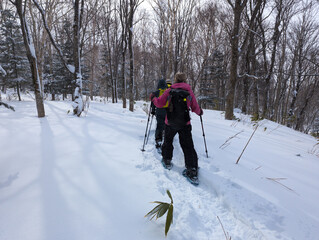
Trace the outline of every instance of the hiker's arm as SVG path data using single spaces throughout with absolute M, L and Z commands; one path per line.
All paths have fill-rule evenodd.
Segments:
M 169 94 L 170 90 L 171 89 L 167 89 L 161 96 L 157 98 L 158 97 L 154 97 L 152 100 L 152 101 L 155 105 L 156 107 L 161 108 L 165 106 L 168 99 Z
M 194 111 L 197 115 L 201 115 L 202 111 L 198 104 L 193 92 L 192 91 L 190 92 L 191 98 L 191 102 L 190 106 L 193 113 Z

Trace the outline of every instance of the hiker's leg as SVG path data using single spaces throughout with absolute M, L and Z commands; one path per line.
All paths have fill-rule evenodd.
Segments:
M 184 155 L 185 163 L 185 167 L 188 168 L 198 168 L 198 159 L 196 151 L 195 152 L 193 141 L 191 132 L 192 128 L 191 125 L 188 125 L 178 131 L 180 144 L 182 148 Z
M 162 153 L 163 159 L 170 159 L 171 161 L 173 154 L 173 141 L 175 134 L 176 136 L 177 131 L 169 126 L 167 125 L 165 125 L 165 129 L 164 142 L 162 146 Z

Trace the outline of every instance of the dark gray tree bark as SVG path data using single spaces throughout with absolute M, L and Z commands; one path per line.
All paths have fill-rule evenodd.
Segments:
M 231 42 L 231 52 L 230 75 L 229 80 L 227 83 L 226 87 L 227 91 L 226 96 L 226 104 L 225 119 L 231 120 L 234 116 L 233 112 L 234 106 L 235 91 L 237 80 L 237 75 L 239 55 L 239 34 L 241 18 L 242 12 L 246 5 L 247 1 L 248 0 L 236 0 L 234 5 L 230 0 L 227 0 L 230 5 L 231 5 L 233 12 L 234 16 L 233 21 L 233 26 L 232 30 L 230 44 Z
M 43 98 L 43 93 L 41 90 L 42 88 L 40 84 L 39 72 L 38 71 L 37 59 L 31 35 L 30 34 L 26 20 L 25 13 L 25 5 L 24 5 L 22 0 L 14 0 L 16 1 L 12 2 L 15 6 L 20 20 L 22 33 L 25 46 L 27 54 L 27 57 L 29 62 L 32 75 L 32 79 L 34 88 L 36 105 L 37 109 L 38 117 L 45 117 L 45 112 Z

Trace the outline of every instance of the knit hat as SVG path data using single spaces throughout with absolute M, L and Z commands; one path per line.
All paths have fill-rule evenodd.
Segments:
M 165 79 L 160 79 L 158 82 L 157 89 L 166 89 L 167 87 L 167 85 Z
M 166 83 L 169 88 L 172 84 L 171 80 L 169 79 L 168 80 L 167 78 Z
M 186 74 L 181 72 L 179 72 L 175 74 L 174 84 L 175 83 L 177 83 L 186 82 L 187 78 Z

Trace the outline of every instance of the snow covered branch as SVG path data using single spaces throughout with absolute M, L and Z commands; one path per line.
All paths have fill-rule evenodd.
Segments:
M 7 108 L 13 110 L 11 111 L 15 111 L 14 107 L 11 106 L 1 101 L 0 102 L 0 107 L 2 105 Z

